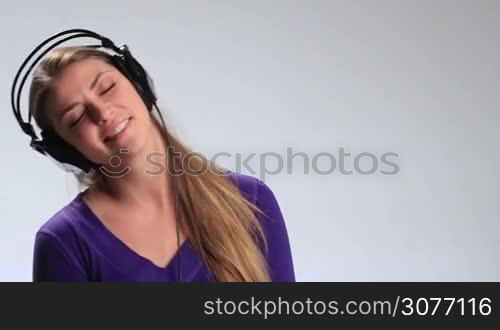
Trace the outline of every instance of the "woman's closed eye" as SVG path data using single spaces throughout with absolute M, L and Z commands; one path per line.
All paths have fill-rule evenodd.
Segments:
M 100 94 L 101 96 L 104 95 L 110 91 L 115 87 L 116 83 L 117 82 L 114 82 L 102 92 Z
M 76 126 L 81 120 L 83 117 L 85 112 L 83 111 L 81 115 L 78 116 L 76 120 L 71 121 L 70 128 L 72 128 Z
M 76 120 L 71 121 L 70 128 L 72 128 L 76 126 L 81 120 L 85 114 L 85 111 L 83 111 L 81 115 L 78 116 Z M 110 91 L 115 87 L 116 83 L 117 82 L 114 82 L 110 84 L 109 87 L 105 88 L 105 90 L 100 93 L 100 96 L 107 94 Z

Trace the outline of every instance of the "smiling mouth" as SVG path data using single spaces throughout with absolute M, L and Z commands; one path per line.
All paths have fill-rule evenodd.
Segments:
M 129 117 L 129 118 L 120 123 L 115 129 L 113 135 L 106 137 L 103 141 L 104 143 L 108 142 L 116 137 L 122 132 L 126 129 L 132 117 Z

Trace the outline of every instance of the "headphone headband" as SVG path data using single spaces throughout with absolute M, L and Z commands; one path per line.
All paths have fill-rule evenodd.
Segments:
M 20 103 L 22 91 L 29 74 L 48 52 L 63 43 L 76 38 L 91 38 L 99 40 L 101 44 L 95 45 L 82 45 L 85 47 L 110 49 L 117 54 L 111 56 L 112 63 L 125 77 L 129 79 L 143 100 L 148 110 L 151 111 L 154 105 L 156 108 L 156 98 L 153 81 L 142 66 L 132 55 L 127 45 L 122 45 L 119 47 L 110 39 L 90 30 L 82 29 L 70 29 L 55 34 L 41 42 L 28 56 L 23 62 L 15 76 L 11 91 L 11 103 L 14 115 L 20 126 L 23 132 L 31 137 L 30 145 L 33 149 L 42 154 L 53 158 L 60 163 L 65 170 L 75 172 L 74 166 L 83 171 L 88 172 L 97 165 L 88 160 L 72 146 L 56 135 L 51 132 L 41 132 L 42 139 L 38 138 L 31 123 L 32 112 L 28 111 L 28 121 L 24 121 L 20 110 L 21 106 Z M 41 49 L 53 41 L 55 42 L 50 45 L 34 60 L 25 73 L 18 86 L 18 82 L 21 74 L 31 60 Z M 55 40 L 64 37 L 62 40 Z

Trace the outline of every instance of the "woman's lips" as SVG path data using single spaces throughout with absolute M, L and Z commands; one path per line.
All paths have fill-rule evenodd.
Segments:
M 132 117 L 131 117 L 124 121 L 125 122 L 126 122 L 124 127 L 123 128 L 120 132 L 116 134 L 111 137 L 108 137 L 104 139 L 104 143 L 108 143 L 117 140 L 120 136 L 124 135 L 123 134 L 128 128 L 132 119 Z M 119 124 L 122 125 L 123 122 Z

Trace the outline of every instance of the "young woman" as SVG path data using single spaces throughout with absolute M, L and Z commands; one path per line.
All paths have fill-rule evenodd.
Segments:
M 92 163 L 102 165 L 76 177 L 86 189 L 50 218 L 37 232 L 34 249 L 33 281 L 295 281 L 291 251 L 285 223 L 275 197 L 267 185 L 255 178 L 223 170 L 200 155 L 192 156 L 192 152 L 159 123 L 158 118 L 150 112 L 136 87 L 110 59 L 110 54 L 93 48 L 72 46 L 57 48 L 48 53 L 36 68 L 30 90 L 30 111 L 37 124 L 42 130 L 51 132 L 66 141 Z M 186 168 L 205 170 L 193 171 Z M 172 149 L 174 154 L 165 151 Z

